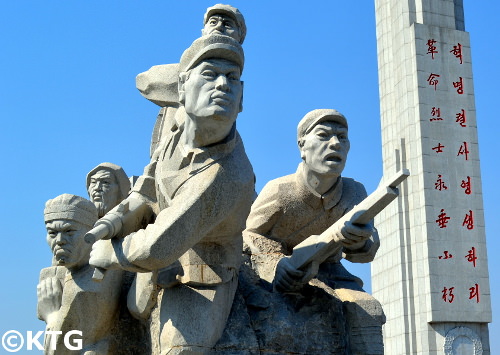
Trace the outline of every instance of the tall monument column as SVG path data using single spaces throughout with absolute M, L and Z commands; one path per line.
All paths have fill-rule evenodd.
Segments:
M 376 8 L 379 78 L 381 109 L 384 175 L 389 176 L 402 167 L 409 169 L 412 175 L 402 184 L 400 198 L 383 211 L 376 220 L 381 238 L 381 246 L 372 267 L 373 294 L 382 304 L 387 317 L 384 333 L 385 350 L 387 354 L 490 354 L 488 324 L 491 320 L 491 309 L 475 108 L 469 35 L 465 30 L 462 0 L 375 0 Z

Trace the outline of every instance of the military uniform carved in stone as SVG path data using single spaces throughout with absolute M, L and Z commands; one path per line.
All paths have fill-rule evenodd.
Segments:
M 378 235 L 371 222 L 359 225 L 347 221 L 336 229 L 336 223 L 367 196 L 362 183 L 341 176 L 349 149 L 348 128 L 345 116 L 334 110 L 313 110 L 299 122 L 297 138 L 302 159 L 296 173 L 269 182 L 255 201 L 254 174 L 236 127 L 236 118 L 242 109 L 243 83 L 240 79 L 244 64 L 243 43 L 246 33 L 245 21 L 239 10 L 229 5 L 218 4 L 207 9 L 203 21 L 202 37 L 196 40 L 183 53 L 179 63 L 156 66 L 137 76 L 137 87 L 143 96 L 161 107 L 151 140 L 150 161 L 132 188 L 123 168 L 110 163 L 101 163 L 87 175 L 87 189 L 92 202 L 73 195 L 63 195 L 47 203 L 45 215 L 49 243 L 54 253 L 53 266 L 41 271 L 38 295 L 38 316 L 47 322 L 47 330 L 60 330 L 63 334 L 76 328 L 83 331 L 83 354 L 241 354 L 383 354 L 381 327 L 385 320 L 380 304 L 362 289 L 362 281 L 344 269 L 341 259 L 357 262 L 372 262 L 379 245 Z M 312 236 L 320 234 L 333 225 L 334 242 L 340 248 L 324 261 L 314 261 L 304 268 L 294 266 L 288 257 L 299 243 Z M 46 352 L 50 353 L 51 340 L 56 341 L 58 355 L 65 353 L 61 338 L 47 338 Z M 125 305 L 138 322 L 122 317 Z M 143 328 L 147 321 L 149 334 Z M 95 267 L 97 277 L 91 279 Z
M 347 121 L 343 115 L 334 110 L 321 109 L 309 112 L 298 125 L 298 142 L 302 160 L 296 173 L 273 180 L 266 185 L 253 205 L 248 219 L 244 237 L 251 254 L 252 266 L 261 278 L 274 286 L 275 290 L 285 295 L 280 299 L 298 312 L 291 312 L 283 324 L 291 324 L 300 319 L 304 319 L 299 332 L 314 331 L 319 338 L 327 338 L 328 334 L 318 335 L 318 325 L 325 321 L 326 329 L 331 329 L 333 342 L 338 346 L 337 350 L 331 349 L 332 353 L 339 353 L 340 349 L 349 349 L 355 354 L 383 354 L 381 327 L 384 322 L 384 316 L 380 304 L 363 290 L 361 280 L 349 273 L 340 262 L 343 257 L 353 262 L 369 262 L 375 256 L 379 243 L 377 234 L 371 223 L 366 225 L 347 223 L 335 232 L 344 248 L 320 265 L 309 265 L 308 270 L 296 270 L 285 257 L 292 254 L 293 247 L 312 235 L 319 235 L 366 197 L 366 192 L 362 184 L 352 179 L 340 176 L 345 165 L 349 148 Z M 337 314 L 329 314 L 334 318 L 344 318 L 350 336 L 347 342 L 342 339 L 342 321 L 338 319 L 314 319 L 313 315 L 324 302 L 330 302 L 335 309 L 335 301 L 344 303 Z M 285 344 L 281 344 L 283 348 L 302 353 L 319 353 L 326 351 L 316 347 L 322 342 L 309 342 L 309 349 L 297 341 L 299 335 Z M 276 342 L 283 341 L 286 335 L 274 330 L 277 335 Z M 306 315 L 311 312 L 311 321 Z M 294 335 L 298 330 L 290 329 Z M 331 310 L 323 311 L 326 316 Z M 262 312 L 272 312 L 272 304 L 270 310 Z M 267 342 L 273 338 L 268 336 Z
M 243 51 L 240 44 L 228 36 L 212 35 L 195 40 L 181 57 L 179 97 L 184 109 L 176 111 L 177 121 L 182 123 L 174 132 L 162 138 L 155 160 L 145 170 L 145 175 L 139 179 L 129 199 L 142 199 L 141 188 L 155 185 L 157 217 L 154 223 L 122 239 L 104 240 L 94 244 L 91 260 L 92 265 L 107 268 L 120 268 L 131 271 L 144 272 L 163 270 L 157 277 L 171 280 L 163 283 L 159 307 L 160 346 L 162 354 L 188 352 L 207 353 L 221 336 L 230 310 L 237 284 L 237 272 L 241 261 L 242 233 L 254 194 L 254 175 L 235 125 L 236 116 L 241 110 L 243 87 L 240 77 L 244 62 Z

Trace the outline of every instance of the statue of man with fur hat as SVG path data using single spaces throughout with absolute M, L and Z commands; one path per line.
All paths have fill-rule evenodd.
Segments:
M 53 266 L 41 270 L 39 284 L 37 288 L 38 300 L 38 317 L 46 322 L 48 331 L 61 332 L 60 335 L 53 333 L 45 339 L 45 354 L 71 354 L 75 352 L 65 347 L 64 341 L 64 335 L 73 330 L 81 330 L 81 353 L 104 354 L 113 353 L 114 345 L 111 340 L 112 331 L 117 321 L 119 298 L 121 288 L 122 270 L 114 270 L 108 274 L 105 280 L 99 283 L 92 281 L 93 268 L 88 264 L 92 245 L 85 242 L 84 236 L 94 225 L 98 218 L 97 209 L 90 201 L 78 196 L 67 194 L 63 194 L 46 202 L 44 213 L 45 224 L 47 231 L 47 241 L 53 253 Z
M 87 174 L 86 181 L 87 190 L 91 201 L 97 207 L 99 219 L 102 217 L 108 212 L 126 198 L 130 190 L 130 181 L 122 167 L 111 163 L 105 162 L 95 167 Z

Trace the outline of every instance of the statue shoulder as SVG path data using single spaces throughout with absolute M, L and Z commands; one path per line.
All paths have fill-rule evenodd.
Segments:
M 263 188 L 259 196 L 264 196 L 268 197 L 272 196 L 276 200 L 282 199 L 291 194 L 296 188 L 296 181 L 295 174 L 291 174 L 289 175 L 283 176 L 272 180 L 267 183 Z
M 363 184 L 351 178 L 342 177 L 343 189 L 343 199 L 347 198 L 357 204 L 367 197 L 367 193 L 365 188 Z

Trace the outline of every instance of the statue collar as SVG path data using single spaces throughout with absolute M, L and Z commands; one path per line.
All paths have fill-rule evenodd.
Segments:
M 313 208 L 317 209 L 321 207 L 325 210 L 329 210 L 337 205 L 341 199 L 343 190 L 343 180 L 340 175 L 337 181 L 326 193 L 322 194 L 318 193 L 308 186 L 308 184 L 304 181 L 302 172 L 301 171 L 304 167 L 303 168 L 304 163 L 303 162 L 299 164 L 296 174 L 296 184 L 302 197 L 303 201 Z

